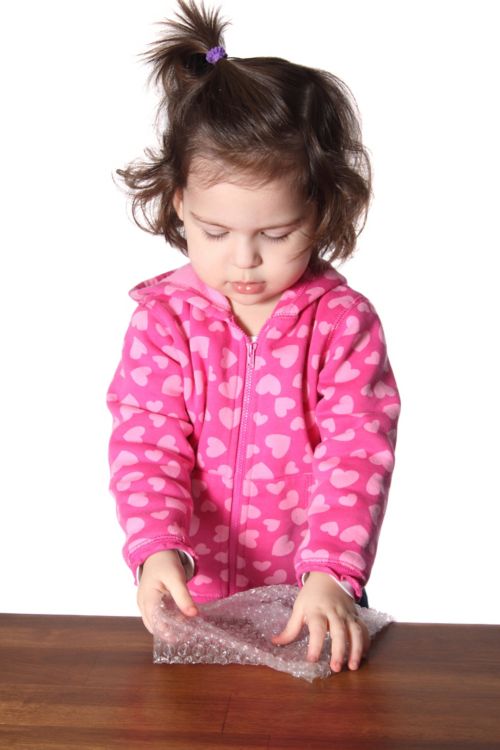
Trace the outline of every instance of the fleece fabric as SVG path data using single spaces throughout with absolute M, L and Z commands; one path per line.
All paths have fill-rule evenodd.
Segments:
M 315 274 L 309 270 L 282 295 L 254 342 L 239 325 L 225 296 L 204 284 L 190 264 L 139 283 L 129 293 L 137 304 L 124 338 L 121 359 L 108 390 L 107 403 L 114 419 L 109 449 L 111 475 L 110 489 L 116 500 L 118 519 L 126 535 L 123 554 L 137 584 L 137 568 L 154 552 L 175 548 L 193 556 L 196 571 L 187 586 L 196 602 L 221 598 L 257 586 L 284 583 L 301 583 L 304 572 L 323 571 L 348 584 L 358 600 L 372 570 L 394 468 L 400 397 L 388 356 L 381 320 L 369 298 L 348 286 L 346 277 L 326 263 Z

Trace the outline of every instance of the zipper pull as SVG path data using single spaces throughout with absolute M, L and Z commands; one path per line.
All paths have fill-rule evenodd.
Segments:
M 252 343 L 247 343 L 247 364 L 248 366 L 253 368 L 254 366 L 255 360 L 255 356 L 256 342 L 250 342 Z

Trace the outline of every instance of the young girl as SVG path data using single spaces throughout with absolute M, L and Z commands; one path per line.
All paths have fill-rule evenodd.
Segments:
M 351 288 L 329 261 L 348 258 L 355 249 L 358 219 L 366 213 L 371 194 L 370 169 L 350 91 L 336 76 L 277 58 L 228 58 L 218 12 L 181 0 L 177 21 L 166 22 L 166 34 L 146 53 L 164 93 L 158 113 L 163 120 L 159 152 L 146 151 L 149 161 L 118 172 L 134 195 L 133 210 L 142 209 L 148 231 L 159 234 L 189 257 L 185 265 L 139 284 L 129 292 L 137 304 L 125 337 L 121 361 L 109 388 L 108 404 L 114 418 L 110 447 L 111 486 L 126 539 L 123 553 L 138 585 L 138 602 L 146 628 L 152 632 L 152 612 L 167 592 L 186 616 L 197 615 L 196 603 L 224 597 L 256 586 L 298 583 L 299 591 L 291 618 L 275 644 L 291 643 L 306 623 L 309 633 L 308 658 L 318 660 L 326 634 L 331 633 L 331 668 L 340 671 L 345 660 L 355 670 L 370 646 L 367 629 L 356 616 L 355 601 L 368 606 L 364 589 L 374 561 L 393 471 L 400 398 L 387 353 L 381 321 L 367 297 Z

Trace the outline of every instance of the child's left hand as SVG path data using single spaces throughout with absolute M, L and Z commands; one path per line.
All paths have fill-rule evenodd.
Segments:
M 368 652 L 370 644 L 369 632 L 363 621 L 358 619 L 353 599 L 327 574 L 313 571 L 308 576 L 296 599 L 292 614 L 285 628 L 279 635 L 273 636 L 272 641 L 278 645 L 285 645 L 296 639 L 305 623 L 308 627 L 310 636 L 307 656 L 309 661 L 318 661 L 322 649 L 326 633 L 330 631 L 332 646 L 330 666 L 333 671 L 340 672 L 345 661 L 351 670 L 357 669 L 363 656 Z

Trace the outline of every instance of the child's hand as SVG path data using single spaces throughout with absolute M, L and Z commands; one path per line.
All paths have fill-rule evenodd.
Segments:
M 184 615 L 192 616 L 197 615 L 198 611 L 186 584 L 186 576 L 179 555 L 176 550 L 167 550 L 155 553 L 148 557 L 144 563 L 137 594 L 137 601 L 145 627 L 153 635 L 152 620 L 153 613 L 165 594 L 169 594 Z
M 318 661 L 323 646 L 325 635 L 329 630 L 332 640 L 332 648 L 330 665 L 333 671 L 340 672 L 345 660 L 352 671 L 357 669 L 363 656 L 367 654 L 370 644 L 370 637 L 367 627 L 357 616 L 353 599 L 334 581 L 327 574 L 319 572 L 311 572 L 296 599 L 292 614 L 284 630 L 272 638 L 274 643 L 280 645 L 288 644 L 297 638 L 304 623 L 309 629 L 308 661 Z

